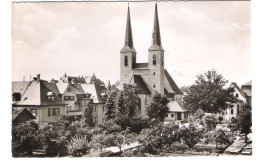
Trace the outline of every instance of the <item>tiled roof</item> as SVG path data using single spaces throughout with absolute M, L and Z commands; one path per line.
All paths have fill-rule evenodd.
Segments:
M 177 85 L 172 78 L 166 69 L 164 71 L 165 79 L 163 80 L 167 80 L 164 82 L 166 88 L 169 88 L 166 90 L 170 93 L 175 92 L 173 93 L 179 94 L 183 94 L 181 90 L 179 89 Z M 167 86 L 167 82 L 168 82 L 169 86 Z M 169 87 L 170 85 L 170 89 Z
M 137 86 L 137 89 L 140 91 L 137 93 L 144 94 L 150 94 L 151 93 L 147 87 L 145 83 L 140 75 L 133 75 L 134 81 L 134 82 Z
M 49 83 L 45 81 L 39 80 L 41 81 L 35 81 L 31 82 L 27 89 L 24 93 L 21 98 L 21 100 L 13 104 L 16 105 L 37 105 L 65 105 L 65 102 L 61 100 L 57 94 L 58 92 L 56 85 L 53 83 Z M 54 97 L 54 101 L 49 100 L 46 93 L 51 92 L 55 93 Z
M 250 81 L 249 82 L 242 85 L 243 86 L 251 86 L 252 84 L 252 80 Z
M 135 63 L 133 67 L 133 69 L 148 69 L 148 63 Z
M 12 93 L 21 93 L 22 96 L 24 92 L 27 88 L 30 83 L 30 81 L 13 81 L 12 84 Z
M 78 77 L 68 76 L 68 80 L 71 81 L 73 79 L 75 83 L 85 83 L 85 78 L 83 77 Z
M 36 117 L 29 111 L 24 107 L 13 107 L 12 110 L 12 120 L 15 120 L 19 115 L 20 114 L 22 113 L 20 112 L 27 111 L 28 115 L 30 115 L 31 119 L 36 119 Z
M 172 101 L 168 104 L 169 108 L 169 111 L 172 112 L 185 112 L 189 111 L 185 109 L 176 101 Z
M 248 96 L 252 96 L 252 94 L 251 90 L 243 90 L 244 93 Z
M 82 88 L 87 95 L 87 93 L 91 94 L 90 98 L 94 100 L 92 101 L 95 103 L 102 103 L 106 102 L 101 98 L 100 91 L 99 93 L 95 85 L 96 84 L 81 84 Z

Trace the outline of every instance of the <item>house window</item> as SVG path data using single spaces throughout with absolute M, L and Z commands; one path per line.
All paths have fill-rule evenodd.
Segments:
M 240 108 L 238 104 L 237 106 L 237 114 L 239 114 L 239 108 Z
M 182 120 L 181 116 L 181 112 L 177 112 L 177 120 Z
M 155 75 L 155 72 L 152 74 Z
M 125 56 L 124 61 L 124 65 L 127 66 L 128 66 L 128 58 L 129 57 Z
M 94 110 L 96 113 L 96 105 L 94 105 Z
M 233 114 L 233 109 L 231 109 L 231 114 Z
M 156 55 L 153 55 L 153 65 L 156 65 Z
M 155 88 L 155 86 L 156 88 L 155 83 L 153 87 Z
M 225 115 L 225 112 L 223 110 L 222 115 Z
M 238 97 L 238 94 L 236 93 L 235 97 Z
M 60 115 L 60 108 L 48 108 L 48 116 L 56 116 Z
M 172 119 L 174 116 L 174 114 L 171 114 Z
M 64 96 L 64 101 L 71 101 L 75 100 L 75 96 Z

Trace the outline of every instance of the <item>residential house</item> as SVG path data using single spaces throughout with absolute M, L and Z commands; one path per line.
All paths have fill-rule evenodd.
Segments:
M 65 114 L 65 109 L 66 103 L 61 99 L 59 94 L 60 94 L 55 83 L 51 83 L 40 79 L 40 75 L 39 74 L 32 80 L 34 81 L 26 82 L 13 82 L 12 93 L 13 98 L 13 102 L 12 106 L 15 107 L 24 107 L 28 110 L 37 118 L 36 120 L 40 125 L 45 124 L 51 122 L 57 122 L 58 120 L 58 116 L 61 114 Z

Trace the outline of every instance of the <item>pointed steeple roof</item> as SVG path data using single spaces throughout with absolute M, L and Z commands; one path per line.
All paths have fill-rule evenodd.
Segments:
M 155 8 L 154 23 L 153 33 L 152 38 L 152 46 L 148 49 L 151 50 L 160 50 L 164 51 L 164 50 L 161 44 L 161 40 L 160 31 L 159 23 L 158 12 L 157 7 L 157 3 L 156 1 Z
M 123 49 L 122 48 L 121 52 L 134 51 L 135 53 L 135 50 L 133 44 L 132 30 L 131 25 L 131 21 L 130 14 L 129 3 L 128 6 L 127 19 L 126 28 L 125 43 L 125 45 Z

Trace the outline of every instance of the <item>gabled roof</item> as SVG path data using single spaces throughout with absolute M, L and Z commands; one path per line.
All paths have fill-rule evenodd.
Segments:
M 45 105 L 65 105 L 65 102 L 61 100 L 57 94 L 55 94 L 59 92 L 58 91 L 55 86 L 57 86 L 53 83 L 50 83 L 45 81 L 39 80 L 41 81 L 35 81 L 31 82 L 24 93 L 21 98 L 21 100 L 13 104 L 16 105 L 32 105 L 36 106 Z M 47 93 L 49 92 L 51 92 L 55 93 L 54 97 L 54 101 L 48 99 Z
M 36 119 L 36 117 L 28 110 L 24 107 L 13 107 L 12 110 L 12 121 L 16 119 L 21 113 L 27 113 L 31 119 Z
M 138 91 L 139 94 L 151 94 L 151 93 L 147 87 L 145 83 L 140 75 L 133 75 L 133 77 L 132 77 L 134 81 L 135 85 L 136 84 Z
M 68 83 L 58 82 L 60 83 L 56 83 L 56 85 L 58 89 L 60 94 L 63 94 L 66 90 L 69 85 L 69 83 Z
M 172 112 L 185 112 L 189 111 L 185 109 L 176 101 L 172 101 L 168 104 L 169 108 L 169 111 Z
M 97 89 L 95 85 L 96 84 L 81 84 L 83 91 L 84 89 L 85 94 L 89 93 L 90 94 L 91 94 L 90 98 L 93 99 L 93 103 L 102 103 L 106 102 L 102 99 L 101 94 Z
M 245 99 L 246 97 L 246 96 L 242 89 L 234 82 L 232 82 L 230 86 L 231 88 L 232 84 L 239 92 Z
M 177 85 L 172 78 L 166 69 L 164 71 L 165 78 L 164 81 L 164 85 L 167 91 L 171 94 L 175 93 L 176 94 L 183 94 L 181 90 L 179 89 Z
M 83 77 L 79 77 L 69 76 L 67 77 L 69 82 L 73 81 L 71 80 L 73 79 L 75 83 L 85 83 L 85 78 Z
M 133 67 L 133 69 L 148 69 L 148 63 L 135 63 Z

